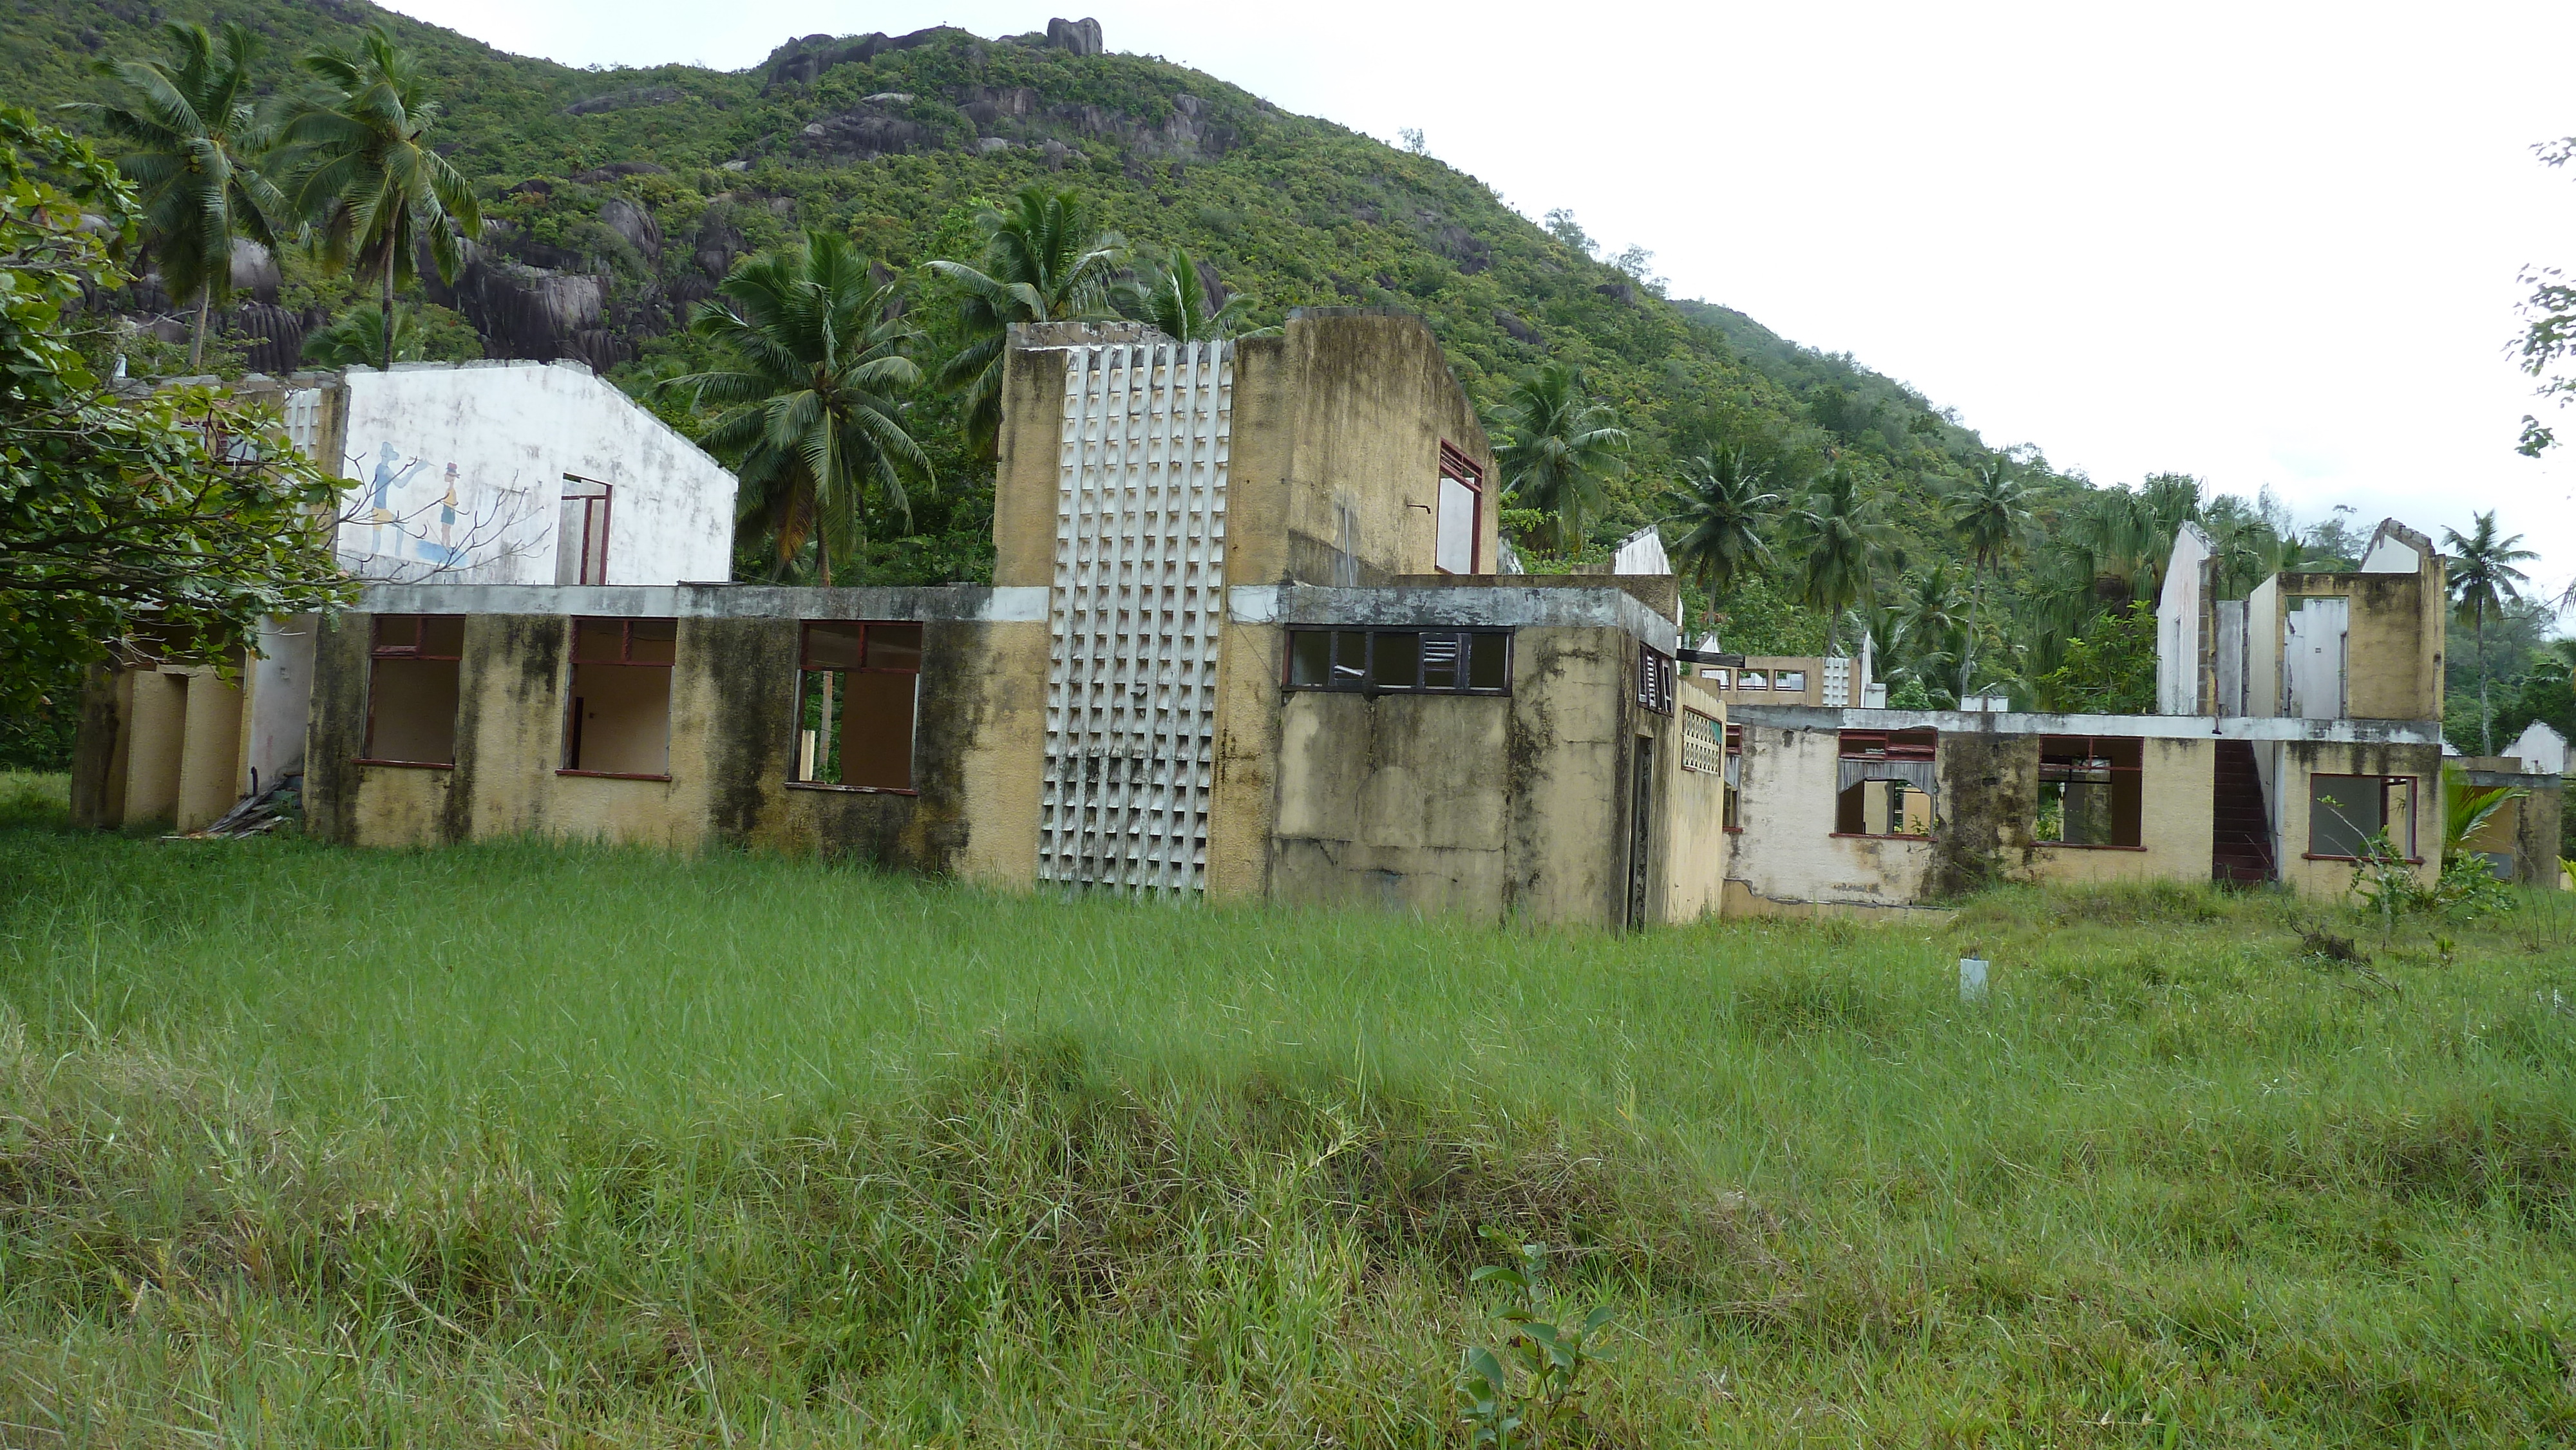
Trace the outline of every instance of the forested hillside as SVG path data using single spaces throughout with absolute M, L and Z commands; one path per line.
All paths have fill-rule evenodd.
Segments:
M 239 21 L 266 41 L 257 88 L 274 97 L 295 85 L 295 57 L 384 22 L 414 55 L 443 112 L 429 137 L 483 197 L 481 245 L 453 287 L 428 282 L 424 356 L 583 357 L 689 429 L 705 421 L 652 383 L 708 364 L 686 320 L 742 259 L 816 227 L 848 234 L 905 293 L 930 368 L 960 343 L 955 290 L 924 264 L 978 253 L 977 215 L 1033 180 L 1073 188 L 1142 261 L 1174 243 L 1188 248 L 1217 295 L 1248 292 L 1255 327 L 1301 305 L 1392 305 L 1426 317 L 1489 418 L 1542 363 L 1565 362 L 1631 437 L 1625 463 L 1574 549 L 1529 552 L 1542 570 L 1601 560 L 1609 541 L 1676 512 L 1667 492 L 1698 458 L 1735 452 L 1771 499 L 1759 528 L 1771 554 L 1691 602 L 1722 616 L 1730 647 L 1808 650 L 1871 628 L 1892 673 L 1934 703 L 1954 697 L 1965 675 L 2033 701 L 2112 708 L 2137 693 L 2142 637 L 2112 628 L 2153 586 L 2175 524 L 2201 516 L 2230 550 L 2225 582 L 2249 586 L 2269 566 L 2341 553 L 2278 513 L 2203 499 L 2188 478 L 2103 489 L 2055 472 L 2034 447 L 2005 453 L 1904 384 L 1792 342 L 1723 305 L 1666 299 L 1640 259 L 1604 260 L 1569 215 L 1533 222 L 1442 161 L 1277 108 L 1221 80 L 1146 56 L 1107 53 L 1087 21 L 991 39 L 956 30 L 791 40 L 752 70 L 584 70 L 517 56 L 352 0 L 18 0 L 0 89 L 38 104 L 116 95 L 96 62 L 160 54 L 165 20 Z M 876 530 L 859 568 L 881 583 L 975 578 L 989 568 L 989 471 L 963 442 L 951 396 L 923 388 L 906 414 L 938 477 Z M 310 357 L 310 336 L 364 295 L 292 249 L 223 320 L 233 345 L 218 365 L 277 369 Z M 1851 598 L 1813 588 L 1802 512 L 1833 496 L 1858 513 L 1863 589 Z M 2000 475 L 2019 485 L 2014 525 L 1982 569 L 1952 515 L 1955 490 Z M 147 282 L 112 303 L 134 317 L 181 310 Z

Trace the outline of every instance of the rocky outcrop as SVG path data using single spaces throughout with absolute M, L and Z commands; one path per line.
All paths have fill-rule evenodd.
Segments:
M 300 364 L 304 342 L 308 332 L 328 321 L 326 312 L 317 307 L 298 314 L 270 301 L 249 301 L 212 316 L 214 330 L 242 350 L 247 370 L 280 375 L 291 372 Z
M 564 114 L 575 117 L 622 110 L 663 105 L 677 102 L 683 98 L 683 92 L 676 87 L 664 85 L 632 88 L 584 99 L 564 108 Z
M 548 361 L 565 357 L 578 358 L 603 373 L 632 355 L 631 345 L 607 325 L 607 303 L 613 279 L 607 274 L 567 273 L 498 258 L 479 246 L 473 249 L 453 284 L 441 283 L 432 269 L 424 269 L 423 280 L 432 301 L 462 313 L 482 337 L 487 357 Z
M 1527 321 L 1511 311 L 1498 309 L 1494 314 L 1494 322 L 1505 333 L 1521 343 L 1536 344 L 1542 342 L 1542 335 L 1538 329 Z
M 235 296 L 248 296 L 259 302 L 272 304 L 278 301 L 282 275 L 277 260 L 264 245 L 248 238 L 239 238 L 234 241 L 229 261 L 229 282 Z
M 1066 50 L 1078 56 L 1094 56 L 1104 53 L 1102 28 L 1096 19 L 1087 17 L 1079 20 L 1051 18 L 1047 25 L 1046 42 L 1049 47 Z
M 952 34 L 972 40 L 970 33 L 953 27 L 936 26 L 890 38 L 882 33 L 872 33 L 844 41 L 818 33 L 787 42 L 765 62 L 767 73 L 763 94 L 769 94 L 788 86 L 808 83 L 826 71 L 840 65 L 862 63 L 879 54 L 910 49 Z
M 618 161 L 573 174 L 569 179 L 581 184 L 595 184 L 617 178 L 636 175 L 669 175 L 668 168 L 649 162 Z
M 600 216 L 602 224 L 633 246 L 648 263 L 658 260 L 662 247 L 662 235 L 658 224 L 650 212 L 624 197 L 612 197 L 602 205 Z
M 921 154 L 940 149 L 940 134 L 908 116 L 888 108 L 864 105 L 808 123 L 790 143 L 790 150 L 802 156 L 825 156 L 855 160 L 898 154 Z

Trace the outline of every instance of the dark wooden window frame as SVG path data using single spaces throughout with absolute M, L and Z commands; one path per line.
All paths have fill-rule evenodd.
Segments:
M 1511 696 L 1513 675 L 1513 630 L 1508 628 L 1433 626 L 1292 626 L 1283 652 L 1281 686 L 1292 691 L 1411 695 L 1453 695 L 1491 698 Z M 1479 688 L 1462 683 L 1446 686 L 1424 685 L 1426 652 L 1418 643 L 1424 636 L 1450 636 L 1458 639 L 1458 674 L 1463 681 L 1470 667 L 1474 637 L 1494 637 L 1503 640 L 1502 686 Z M 1389 635 L 1408 635 L 1416 637 L 1414 683 L 1410 685 L 1384 684 L 1376 678 L 1377 638 Z M 1321 634 L 1332 638 L 1332 666 L 1324 683 L 1300 682 L 1295 677 L 1299 638 Z M 1367 654 L 1356 677 L 1344 680 L 1340 637 L 1354 634 L 1365 636 Z
M 1668 717 L 1674 714 L 1677 696 L 1677 665 L 1673 656 L 1642 643 L 1638 647 L 1638 660 L 1634 694 L 1637 705 L 1648 712 Z

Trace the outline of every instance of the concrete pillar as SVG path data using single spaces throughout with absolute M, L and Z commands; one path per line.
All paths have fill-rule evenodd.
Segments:
M 211 668 L 192 670 L 186 678 L 184 729 L 174 814 L 176 830 L 197 830 L 221 817 L 238 800 L 237 777 L 239 771 L 243 706 L 241 690 L 221 679 Z
M 115 824 L 170 821 L 175 817 L 179 799 L 185 731 L 187 680 L 183 673 L 146 669 L 133 672 L 122 811 Z

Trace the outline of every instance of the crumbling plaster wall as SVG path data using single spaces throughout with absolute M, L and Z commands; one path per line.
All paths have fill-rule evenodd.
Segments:
M 1485 471 L 1486 488 L 1476 544 L 1477 571 L 1493 573 L 1498 550 L 1497 488 L 1491 450 L 1472 403 L 1459 387 L 1430 328 L 1417 316 L 1319 310 L 1293 316 L 1279 334 L 1237 342 L 1226 578 L 1230 585 L 1292 582 L 1377 584 L 1434 571 L 1440 444 L 1449 443 Z
M 857 856 L 897 867 L 1023 887 L 1034 878 L 1046 643 L 1042 620 L 973 617 L 980 590 L 744 590 L 734 597 L 754 609 L 679 615 L 672 692 L 668 781 L 560 775 L 570 614 L 474 614 L 467 617 L 454 768 L 363 765 L 371 614 L 345 615 L 319 639 L 307 813 L 315 835 L 356 845 L 416 845 L 525 834 L 690 848 L 711 842 Z M 926 619 L 914 746 L 915 794 L 790 787 L 798 649 L 803 618 L 907 619 L 929 612 L 968 616 Z M 640 599 L 639 618 L 671 607 L 667 599 Z M 642 592 L 598 591 L 591 605 Z
M 2344 598 L 2350 602 L 2345 647 L 2345 716 L 2354 719 L 2422 721 L 2442 719 L 2444 630 L 2439 579 L 2441 563 L 2437 556 L 2419 573 L 2286 573 L 2278 576 L 2271 656 L 2277 662 L 2282 618 L 2307 598 Z
M 1273 833 L 1267 844 L 1266 895 L 1279 902 L 1380 904 L 1478 917 L 1617 925 L 1626 918 L 1627 813 L 1637 735 L 1657 742 L 1657 814 L 1671 797 L 1667 768 L 1677 771 L 1678 748 L 1670 719 L 1633 710 L 1626 692 L 1637 641 L 1614 629 L 1524 628 L 1514 634 L 1513 692 L 1507 697 L 1284 691 L 1272 676 L 1269 700 L 1279 720 Z M 1659 829 L 1653 852 L 1669 860 L 1669 831 Z M 1658 919 L 1667 911 L 1659 888 L 1648 909 Z
M 1744 891 L 1728 898 L 1756 912 L 1791 904 L 1907 906 L 1929 898 L 1937 864 L 1935 842 L 1918 839 L 1835 836 L 1840 731 L 1832 728 L 1777 728 L 1746 723 L 1743 728 L 1741 831 L 1734 839 L 1727 877 Z
M 420 551 L 439 540 L 437 511 L 453 471 L 459 518 L 453 538 L 491 541 L 469 555 L 463 576 L 478 583 L 551 584 L 557 578 L 558 523 L 566 473 L 611 485 L 607 583 L 652 585 L 730 577 L 735 478 L 701 450 L 581 364 L 487 363 L 460 365 L 398 365 L 392 373 L 353 367 L 340 380 L 346 396 L 340 452 L 325 465 L 357 481 L 359 518 L 340 528 L 341 550 L 370 556 L 395 545 L 395 530 L 366 523 L 380 473 L 386 478 L 386 508 L 428 539 L 409 539 L 398 555 L 409 574 L 440 566 Z
M 1663 920 L 1686 923 L 1721 911 L 1731 837 L 1724 827 L 1724 774 L 1682 769 L 1684 744 L 1677 729 L 1666 754 L 1666 841 L 1663 853 Z M 1694 711 L 1713 720 L 1722 747 L 1726 722 L 1724 699 L 1688 674 L 1681 676 L 1678 703 L 1681 711 Z

